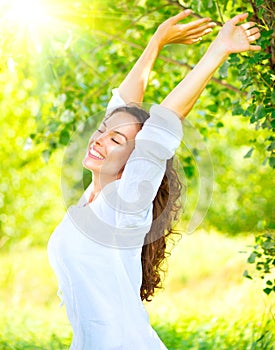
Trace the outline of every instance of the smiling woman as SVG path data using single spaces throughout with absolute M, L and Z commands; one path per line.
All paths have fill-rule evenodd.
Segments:
M 209 33 L 214 25 L 209 18 L 203 18 L 184 25 L 178 23 L 192 13 L 189 9 L 168 19 L 159 26 L 140 57 L 117 89 L 113 89 L 113 95 L 107 107 L 106 114 L 99 128 L 90 138 L 83 165 L 92 172 L 92 180 L 77 204 L 69 207 L 61 223 L 57 226 L 48 243 L 49 261 L 58 278 L 59 294 L 66 307 L 68 318 L 72 326 L 74 334 L 70 350 L 119 350 L 123 349 L 144 350 L 162 350 L 167 349 L 150 324 L 149 318 L 142 301 L 149 301 L 161 284 L 161 268 L 167 254 L 167 237 L 178 233 L 173 230 L 174 221 L 178 218 L 180 206 L 179 202 L 181 186 L 177 173 L 173 166 L 173 156 L 182 139 L 182 127 L 181 122 L 187 115 L 217 69 L 228 58 L 229 54 L 252 50 L 257 51 L 261 48 L 250 44 L 261 36 L 253 22 L 239 24 L 247 18 L 248 14 L 242 14 L 234 17 L 225 24 L 201 60 L 195 67 L 167 96 L 160 105 L 152 105 L 149 113 L 138 107 L 143 100 L 150 72 L 161 49 L 165 44 L 198 42 L 204 34 Z

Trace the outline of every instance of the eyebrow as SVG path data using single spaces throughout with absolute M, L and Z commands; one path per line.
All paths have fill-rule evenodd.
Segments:
M 125 134 L 120 132 L 116 130 L 112 130 L 113 132 L 124 137 L 126 140 L 127 142 L 128 140 L 128 139 Z M 107 125 L 105 121 L 104 120 L 102 124 L 105 125 L 103 126 L 107 128 Z

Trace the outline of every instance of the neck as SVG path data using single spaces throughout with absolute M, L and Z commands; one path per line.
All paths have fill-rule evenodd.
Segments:
M 119 176 L 115 178 L 114 177 L 106 176 L 105 176 L 101 174 L 93 173 L 93 184 L 91 192 L 89 198 L 89 202 L 92 202 L 98 195 L 105 186 L 110 183 L 120 178 Z

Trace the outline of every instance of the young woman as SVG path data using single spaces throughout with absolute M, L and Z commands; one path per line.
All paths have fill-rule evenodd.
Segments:
M 175 202 L 179 195 L 179 183 L 171 164 L 171 160 L 182 136 L 181 122 L 187 115 L 217 68 L 226 60 L 230 53 L 252 50 L 260 50 L 260 46 L 251 46 L 252 42 L 261 36 L 253 21 L 241 24 L 248 14 L 237 15 L 226 23 L 203 57 L 197 65 L 160 104 L 152 107 L 149 114 L 138 107 L 129 103 L 142 101 L 149 74 L 160 50 L 166 44 L 175 42 L 190 43 L 198 41 L 202 36 L 210 31 L 213 25 L 207 18 L 184 25 L 177 23 L 191 12 L 185 11 L 160 25 L 142 55 L 118 89 L 113 91 L 113 96 L 108 107 L 106 116 L 98 129 L 89 140 L 87 153 L 82 164 L 93 173 L 93 180 L 76 206 L 70 207 L 64 218 L 51 237 L 48 248 L 50 262 L 58 277 L 59 286 L 74 333 L 71 349 L 78 350 L 152 350 L 167 349 L 150 325 L 142 300 L 150 298 L 160 283 L 159 266 L 164 257 L 166 235 L 171 232 L 171 222 L 176 216 L 178 208 Z

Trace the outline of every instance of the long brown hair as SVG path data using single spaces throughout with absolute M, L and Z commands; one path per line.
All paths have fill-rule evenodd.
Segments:
M 167 249 L 167 241 L 180 233 L 172 228 L 178 218 L 181 207 L 180 201 L 182 185 L 175 167 L 175 163 L 173 157 L 167 161 L 166 167 L 166 171 L 153 203 L 153 221 L 150 230 L 147 234 L 142 249 L 141 259 L 142 265 L 142 282 L 140 290 L 140 295 L 142 300 L 151 301 L 151 297 L 154 295 L 155 289 L 162 287 L 162 275 L 165 270 L 163 266 L 166 258 L 169 253 Z M 146 120 L 150 117 L 149 113 L 135 105 L 119 107 L 112 111 L 108 117 L 118 112 L 125 112 L 134 116 L 142 126 Z

